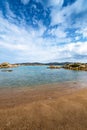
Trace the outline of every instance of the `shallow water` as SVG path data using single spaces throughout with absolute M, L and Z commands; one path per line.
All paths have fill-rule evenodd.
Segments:
M 47 69 L 47 66 L 19 66 L 21 67 L 13 68 L 11 69 L 14 71 L 10 72 L 2 72 L 0 69 L 0 87 L 22 87 L 35 86 L 43 84 L 46 84 L 57 83 L 71 81 L 83 81 L 83 82 L 87 80 L 87 72 L 85 71 L 76 71 L 72 70 L 58 69 Z

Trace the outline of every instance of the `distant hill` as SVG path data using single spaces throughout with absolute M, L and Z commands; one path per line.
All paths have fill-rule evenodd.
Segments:
M 73 63 L 71 62 L 55 62 L 45 63 L 33 62 L 32 63 L 28 62 L 26 63 L 14 63 L 17 65 L 22 65 L 26 66 L 33 65 L 63 65 Z

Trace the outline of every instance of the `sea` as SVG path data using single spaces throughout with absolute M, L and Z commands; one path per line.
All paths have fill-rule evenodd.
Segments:
M 81 81 L 83 82 L 87 81 L 87 71 L 79 71 L 63 69 L 64 68 L 58 69 L 48 69 L 48 66 L 18 66 L 20 67 L 12 68 L 10 69 L 13 71 L 5 71 L 9 69 L 0 69 L 0 88 L 9 87 L 35 87 L 39 85 L 48 84 L 59 83 L 70 82 L 74 81 L 72 82 L 77 82 Z

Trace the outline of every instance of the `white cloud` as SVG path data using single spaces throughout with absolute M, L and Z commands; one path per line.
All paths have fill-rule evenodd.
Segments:
M 87 42 L 79 42 L 75 43 L 69 43 L 69 44 L 65 46 L 65 50 L 67 50 L 72 54 L 85 55 L 87 55 Z
M 87 1 L 85 0 L 77 0 L 73 6 L 75 10 L 77 13 L 87 11 Z
M 61 8 L 63 1 L 56 1 L 50 0 L 49 6 L 54 6 L 52 9 L 51 15 L 52 19 L 51 25 L 60 24 L 60 26 L 56 28 L 49 29 L 48 32 L 49 35 L 55 36 L 55 38 L 49 37 L 43 37 L 44 33 L 45 32 L 47 28 L 40 22 L 38 24 L 40 29 L 36 30 L 31 27 L 30 27 L 26 29 L 26 27 L 20 25 L 20 26 L 13 24 L 4 19 L 2 15 L 0 13 L 0 53 L 3 58 L 13 62 L 33 62 L 37 61 L 42 62 L 63 61 L 65 61 L 66 57 L 68 59 L 75 60 L 74 55 L 83 55 L 81 56 L 87 55 L 87 42 L 80 42 L 72 43 L 72 40 L 70 36 L 67 37 L 66 28 L 70 26 L 71 29 L 72 27 L 70 22 L 70 16 L 74 10 L 78 10 L 77 13 L 80 12 L 80 8 L 79 10 L 75 7 L 78 3 L 79 0 L 77 0 L 77 2 L 62 9 Z M 75 23 L 74 27 L 78 27 L 79 29 L 80 30 L 76 32 L 78 35 L 76 38 L 77 41 L 79 39 L 79 34 L 81 34 L 84 36 L 82 37 L 87 37 L 87 30 L 86 26 L 87 24 L 84 20 L 82 26 L 81 25 L 82 20 L 80 23 Z M 12 11 L 10 9 L 8 4 L 7 7 L 7 13 L 9 17 L 10 20 L 13 20 L 10 18 L 15 17 Z M 23 0 L 24 4 L 28 4 L 26 3 L 30 1 L 25 1 Z M 57 6 L 59 7 L 57 10 Z M 87 59 L 83 60 L 86 61 L 86 60 Z M 25 25 L 25 20 L 24 23 Z M 63 43 L 65 44 L 60 44 Z M 14 56 L 14 60 L 13 58 Z
M 59 28 L 54 28 L 49 31 L 49 34 L 57 37 L 58 38 L 66 38 L 66 32 L 62 29 L 64 28 L 57 27 Z
M 63 8 L 58 9 L 59 5 L 55 8 L 52 8 L 51 14 L 51 18 L 52 22 L 51 20 L 51 25 L 60 24 L 61 23 L 63 27 L 64 25 L 66 28 L 70 26 L 71 26 L 71 21 L 72 23 L 71 18 L 71 14 L 76 14 L 81 13 L 85 11 L 87 11 L 87 1 L 83 0 L 78 0 L 72 4 L 67 6 Z M 79 22 L 78 18 L 77 21 L 78 22 Z M 60 5 L 62 5 L 61 3 Z
M 51 6 L 56 6 L 61 7 L 64 1 L 65 0 L 49 0 L 48 5 Z
M 16 62 L 28 62 L 26 61 L 32 62 L 36 61 L 43 62 L 59 61 L 66 58 L 70 58 L 72 59 L 74 54 L 83 55 L 87 55 L 87 42 L 82 42 L 72 43 L 68 41 L 68 44 L 62 45 L 55 44 L 55 41 L 56 43 L 59 42 L 60 44 L 60 41 L 62 38 L 64 42 L 66 40 L 62 37 L 66 38 L 66 34 L 61 30 L 55 29 L 57 30 L 51 30 L 54 32 L 50 32 L 56 35 L 57 35 L 56 41 L 52 39 L 50 38 L 43 38 L 42 36 L 44 32 L 47 29 L 41 24 L 39 25 L 41 29 L 35 30 L 32 28 L 31 27 L 28 31 L 21 27 L 19 27 L 15 25 L 10 23 L 6 20 L 2 18 L 0 18 L 0 50 L 2 50 L 2 52 L 8 52 L 8 57 L 12 58 L 11 59 L 7 59 Z M 7 58 L 7 54 L 5 55 L 4 53 L 1 55 Z M 15 58 L 14 59 L 11 57 L 15 56 Z
M 83 27 L 83 26 L 78 30 L 77 29 L 76 33 L 82 35 L 84 37 L 82 38 L 87 38 L 87 27 Z
M 77 42 L 80 38 L 80 36 L 76 36 L 75 39 Z
M 11 10 L 8 2 L 5 3 L 6 7 L 5 5 L 7 11 L 7 15 L 8 19 L 13 20 L 11 19 L 17 17 L 15 15 Z
M 21 1 L 24 5 L 28 4 L 30 0 L 21 0 Z
M 3 22 L 0 25 L 1 30 L 4 32 L 2 33 L 4 34 L 0 35 L 2 38 L 1 40 L 0 38 L 0 49 L 10 52 L 8 55 L 8 58 L 10 54 L 11 55 L 10 58 L 12 58 L 11 61 L 15 62 L 28 62 L 26 61 L 32 62 L 36 61 L 43 62 L 49 62 L 57 60 L 57 61 L 61 61 L 61 59 L 68 58 L 73 58 L 73 54 L 84 55 L 82 54 L 86 55 L 87 53 L 87 42 L 81 43 L 83 42 L 73 43 L 69 43 L 64 45 L 60 45 L 54 44 L 54 40 L 49 39 L 47 38 L 43 38 L 42 36 L 45 30 L 45 27 L 41 25 L 40 26 L 40 30 L 36 30 L 36 31 L 32 29 L 32 28 L 28 31 L 23 28 L 21 28 L 12 24 L 9 24 L 9 22 L 3 19 L 0 19 L 0 23 Z M 15 55 L 17 56 L 13 59 L 13 55 Z M 5 58 L 7 55 L 3 54 Z M 60 36 L 61 38 L 61 35 Z M 0 33 L 1 34 L 1 32 Z

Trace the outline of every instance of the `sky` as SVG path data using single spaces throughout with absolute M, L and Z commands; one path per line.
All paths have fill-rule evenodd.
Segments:
M 0 0 L 0 63 L 5 61 L 8 62 L 12 63 L 31 62 L 44 62 L 42 63 L 49 62 L 87 62 L 87 0 Z

